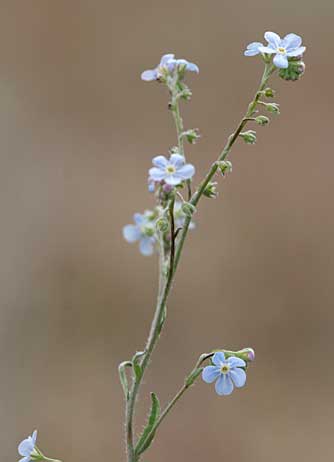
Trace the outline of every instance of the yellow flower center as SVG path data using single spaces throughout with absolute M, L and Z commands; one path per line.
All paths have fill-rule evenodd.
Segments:
M 221 372 L 222 374 L 226 374 L 228 373 L 230 369 L 229 365 L 223 365 L 221 368 Z
M 286 49 L 283 47 L 278 47 L 278 52 L 281 54 L 285 54 L 286 53 Z
M 170 174 L 174 174 L 176 172 L 176 168 L 172 165 L 168 165 L 166 168 L 166 172 Z

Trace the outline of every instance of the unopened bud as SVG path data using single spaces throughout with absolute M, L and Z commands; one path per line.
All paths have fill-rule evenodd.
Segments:
M 217 187 L 216 189 L 217 182 L 209 182 L 204 191 L 203 192 L 204 195 L 209 198 L 216 198 L 218 194 L 217 191 Z
M 229 161 L 225 161 L 227 160 L 218 162 L 218 167 L 220 171 L 223 176 L 228 173 L 232 172 L 232 163 Z
M 156 222 L 156 226 L 159 231 L 163 233 L 167 232 L 169 228 L 169 223 L 167 219 L 163 217 L 160 217 Z
M 281 114 L 280 113 L 280 109 L 278 104 L 276 103 L 266 103 L 265 108 L 266 106 L 267 111 L 277 115 Z
M 255 118 L 256 123 L 262 126 L 263 126 L 268 124 L 270 120 L 269 118 L 263 115 L 260 115 Z
M 268 87 L 268 88 L 265 89 L 264 92 L 265 97 L 269 98 L 273 98 L 275 95 L 275 91 L 272 89 Z
M 181 207 L 183 212 L 187 217 L 191 218 L 194 212 L 195 213 L 196 211 L 196 207 L 190 203 L 188 202 L 184 202 Z
M 242 137 L 245 142 L 245 143 L 250 144 L 254 144 L 256 141 L 256 132 L 252 130 L 248 130 L 248 131 L 240 133 L 240 137 Z
M 195 144 L 200 137 L 200 135 L 198 131 L 198 129 L 189 129 L 181 134 L 182 137 L 186 138 L 189 143 L 191 144 Z

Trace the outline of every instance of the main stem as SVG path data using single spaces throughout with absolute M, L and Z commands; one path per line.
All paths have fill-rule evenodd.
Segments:
M 173 256 L 170 260 L 167 277 L 164 275 L 165 271 L 165 261 L 164 256 L 163 243 L 160 243 L 160 277 L 159 290 L 156 309 L 143 356 L 140 363 L 142 369 L 142 373 L 138 379 L 133 373 L 132 386 L 126 404 L 126 428 L 127 454 L 128 462 L 137 462 L 138 458 L 135 453 L 134 437 L 133 432 L 133 421 L 136 401 L 141 383 L 155 346 L 159 338 L 163 323 L 167 300 L 171 289 L 191 220 L 191 217 L 186 217 L 180 237 Z M 251 116 L 254 112 L 260 97 L 267 84 L 268 80 L 274 70 L 274 66 L 266 63 L 260 86 L 245 115 L 240 122 L 235 132 L 231 135 L 218 158 L 200 184 L 197 190 L 190 199 L 190 203 L 196 207 L 205 189 L 217 171 L 219 166 L 218 162 L 225 160 L 229 154 L 235 142 Z M 172 92 L 172 109 L 177 132 L 179 153 L 184 156 L 183 131 L 183 124 L 179 109 L 177 94 Z M 184 385 L 168 405 L 158 421 L 160 423 L 183 394 L 188 387 Z M 190 196 L 190 184 L 188 184 L 188 192 Z

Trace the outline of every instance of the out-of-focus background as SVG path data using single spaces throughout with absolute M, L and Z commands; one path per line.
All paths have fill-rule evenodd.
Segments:
M 259 139 L 255 147 L 239 142 L 233 152 L 233 174 L 220 184 L 220 197 L 215 201 L 203 200 L 196 218 L 198 226 L 188 241 L 169 308 L 166 328 L 143 387 L 137 422 L 141 429 L 152 390 L 165 402 L 174 393 L 200 353 L 216 347 L 254 347 L 258 358 L 248 374 L 248 386 L 227 398 L 219 398 L 212 387 L 199 381 L 161 428 L 160 435 L 145 459 L 149 462 L 220 460 L 262 462 L 330 460 L 333 456 L 333 312 L 334 228 L 333 203 L 333 31 L 334 5 L 332 1 L 273 0 L 241 1 L 128 1 L 2 0 L 0 20 L 0 94 L 1 210 L 0 371 L 1 461 L 16 460 L 17 442 L 38 427 L 40 446 L 45 452 L 66 462 L 123 461 L 123 401 L 116 370 L 118 363 L 143 347 L 154 308 L 156 285 L 156 258 L 143 258 L 136 247 L 123 242 L 120 228 L 131 221 L 132 213 L 152 206 L 153 198 L 146 190 L 146 175 L 153 155 L 164 154 L 176 140 L 164 87 L 140 81 L 140 72 L 155 65 L 163 53 L 173 52 L 200 65 L 200 76 L 188 75 L 194 99 L 182 107 L 187 128 L 199 126 L 204 138 L 188 151 L 188 159 L 197 165 L 196 182 L 203 175 L 250 101 L 262 70 L 260 59 L 243 57 L 245 44 L 262 38 L 264 30 L 301 34 L 308 49 L 305 57 L 308 72 L 300 82 L 290 83 L 274 78 L 282 113 L 266 128 L 258 128 Z

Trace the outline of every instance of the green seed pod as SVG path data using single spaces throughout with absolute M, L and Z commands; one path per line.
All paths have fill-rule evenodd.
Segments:
M 270 88 L 266 88 L 264 91 L 264 96 L 268 98 L 273 98 L 275 96 L 275 92 L 274 90 Z

